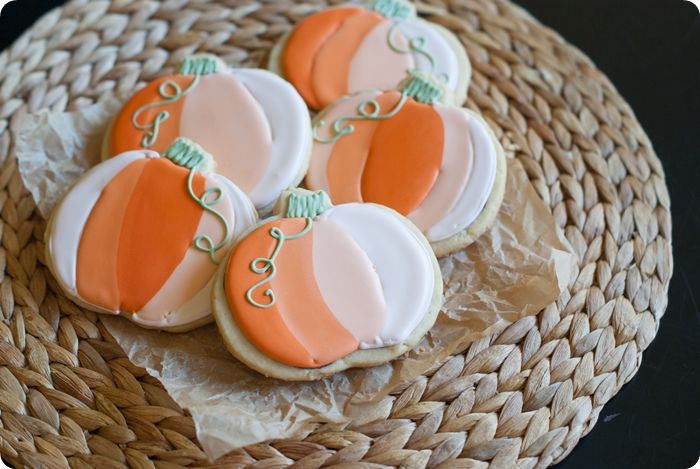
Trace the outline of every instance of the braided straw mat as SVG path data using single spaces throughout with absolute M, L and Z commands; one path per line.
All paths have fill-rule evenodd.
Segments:
M 467 106 L 481 110 L 503 143 L 523 164 L 533 184 L 569 240 L 578 259 L 578 270 L 560 299 L 535 317 L 527 317 L 480 341 L 396 392 L 390 418 L 365 426 L 325 424 L 303 441 L 279 441 L 242 448 L 216 462 L 208 461 L 197 443 L 192 419 L 174 403 L 157 381 L 130 363 L 93 313 L 83 311 L 64 298 L 42 261 L 44 223 L 19 177 L 9 130 L 18 116 L 47 108 L 57 111 L 80 109 L 112 90 L 128 92 L 196 50 L 213 52 L 229 62 L 252 66 L 261 64 L 273 44 L 296 20 L 324 5 L 324 1 L 185 0 L 151 1 L 75 0 L 47 14 L 0 56 L 0 237 L 0 337 L 0 454 L 12 466 L 81 468 L 215 466 L 277 467 L 294 463 L 303 468 L 346 466 L 376 467 L 517 468 L 546 467 L 564 458 L 594 425 L 603 406 L 635 375 L 644 352 L 654 337 L 667 304 L 667 290 L 672 271 L 670 203 L 662 167 L 633 113 L 605 76 L 583 54 L 506 0 L 431 0 L 418 6 L 422 14 L 454 31 L 466 45 L 475 70 Z

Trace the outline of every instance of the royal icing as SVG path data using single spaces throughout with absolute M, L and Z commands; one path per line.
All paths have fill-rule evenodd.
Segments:
M 216 156 L 217 172 L 230 179 L 247 194 L 259 209 L 272 204 L 283 190 L 296 184 L 306 168 L 311 141 L 308 110 L 296 90 L 289 84 L 272 73 L 262 70 L 228 69 L 219 60 L 209 56 L 196 56 L 183 62 L 179 74 L 155 80 L 134 95 L 124 106 L 114 120 L 108 142 L 109 157 L 142 147 L 162 153 L 178 137 L 185 137 L 200 144 L 207 152 Z
M 448 106 L 436 101 L 440 88 L 418 75 L 407 81 L 402 91 L 366 91 L 341 99 L 319 115 L 314 126 L 315 141 L 306 183 L 310 189 L 327 191 L 334 203 L 371 202 L 388 206 L 408 217 L 433 242 L 445 240 L 465 229 L 478 217 L 487 202 L 494 184 L 498 154 L 497 145 L 482 119 L 465 109 Z
M 417 18 L 413 7 L 402 0 L 375 0 L 366 8 L 358 6 L 345 6 L 329 9 L 315 14 L 302 21 L 294 30 L 287 40 L 281 52 L 280 65 L 283 75 L 295 86 L 309 106 L 314 109 L 321 109 L 344 95 L 371 88 L 388 89 L 395 87 L 406 75 L 408 71 L 416 69 L 431 72 L 440 77 L 458 96 L 464 93 L 459 86 L 468 80 L 460 64 L 469 61 L 457 40 L 448 41 L 445 36 L 450 34 L 423 20 Z
M 431 307 L 436 287 L 434 255 L 395 212 L 373 204 L 349 204 L 330 207 L 324 201 L 325 193 L 301 196 L 298 202 L 290 200 L 286 216 L 263 223 L 238 242 L 226 266 L 224 281 L 227 302 L 236 323 L 251 343 L 261 352 L 282 364 L 302 368 L 318 368 L 338 360 L 359 349 L 386 347 L 404 342 L 419 325 Z
M 254 209 L 243 193 L 230 182 L 208 171 L 207 157 L 197 146 L 184 140 L 177 140 L 162 158 L 153 151 L 133 151 L 119 155 L 96 166 L 77 182 L 54 211 L 48 231 L 47 250 L 56 279 L 71 295 L 91 309 L 112 314 L 128 313 L 135 322 L 152 327 L 180 326 L 206 319 L 210 311 L 201 292 L 210 286 L 218 262 L 225 256 L 234 236 L 255 222 L 257 217 Z

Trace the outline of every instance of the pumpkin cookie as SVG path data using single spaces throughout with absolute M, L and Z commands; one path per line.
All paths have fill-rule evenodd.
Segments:
M 424 237 L 410 222 L 391 209 L 373 204 L 348 204 L 332 207 L 326 194 L 296 189 L 283 195 L 275 209 L 276 216 L 263 222 L 243 235 L 217 274 L 213 292 L 213 310 L 219 329 L 231 353 L 245 364 L 265 375 L 285 380 L 314 380 L 354 367 L 368 367 L 394 359 L 414 347 L 435 322 L 441 304 L 443 280 L 436 259 Z
M 227 68 L 219 58 L 207 55 L 198 55 L 184 60 L 177 74 L 154 80 L 128 100 L 114 119 L 106 136 L 103 147 L 103 159 L 136 149 L 148 149 L 161 153 L 178 137 L 184 137 L 196 142 L 216 158 L 218 172 L 232 181 L 247 194 L 261 212 L 269 211 L 283 190 L 298 185 L 307 169 L 311 140 L 308 109 L 299 95 L 292 86 L 274 74 L 264 70 Z
M 269 68 L 288 80 L 295 86 L 311 109 L 320 110 L 345 95 L 371 88 L 392 89 L 405 77 L 408 71 L 416 69 L 430 72 L 441 78 L 457 105 L 465 101 L 471 74 L 471 66 L 465 50 L 453 33 L 438 25 L 418 18 L 414 5 L 404 0 L 375 0 L 365 7 L 351 4 L 328 9 L 312 15 L 300 22 L 292 32 L 284 37 L 271 52 Z
M 439 257 L 464 248 L 487 229 L 496 216 L 504 195 L 506 164 L 502 147 L 484 120 L 469 110 L 440 103 L 443 91 L 440 85 L 427 75 L 415 74 L 406 80 L 399 91 L 364 91 L 341 99 L 319 114 L 314 122 L 314 146 L 305 184 L 311 190 L 324 190 L 329 194 L 333 203 L 370 202 L 388 206 L 407 217 L 424 233 Z
M 124 315 L 141 326 L 172 331 L 185 331 L 211 321 L 211 287 L 217 264 L 224 258 L 237 235 L 258 221 L 255 209 L 245 194 L 226 178 L 210 171 L 213 161 L 200 147 L 184 139 L 178 139 L 163 155 L 147 150 L 126 152 L 99 164 L 81 177 L 56 207 L 48 224 L 46 236 L 46 258 L 49 267 L 60 285 L 73 300 L 86 308 L 103 313 Z

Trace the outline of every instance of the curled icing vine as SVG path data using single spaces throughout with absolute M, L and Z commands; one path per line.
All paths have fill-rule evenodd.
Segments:
M 219 72 L 224 67 L 223 62 L 214 56 L 206 55 L 184 58 L 178 71 L 182 75 L 194 75 L 193 79 L 189 86 L 183 90 L 179 84 L 173 80 L 165 80 L 158 88 L 158 94 L 164 100 L 147 104 L 138 108 L 132 116 L 132 123 L 136 129 L 146 132 L 141 141 L 142 148 L 149 148 L 154 145 L 158 138 L 160 128 L 163 122 L 170 118 L 170 114 L 167 110 L 163 109 L 158 112 L 152 122 L 146 123 L 140 123 L 140 117 L 146 111 L 173 104 L 192 91 L 199 83 L 201 76 Z
M 403 87 L 401 97 L 392 110 L 385 114 L 381 114 L 381 108 L 379 102 L 374 98 L 362 102 L 358 107 L 358 115 L 340 117 L 334 121 L 330 129 L 332 135 L 328 138 L 322 138 L 319 134 L 319 129 L 325 126 L 327 122 L 322 119 L 317 121 L 313 126 L 313 139 L 320 144 L 332 144 L 355 131 L 355 126 L 350 122 L 370 120 L 377 121 L 389 119 L 397 115 L 401 110 L 409 97 L 420 103 L 427 104 L 432 104 L 442 97 L 443 91 L 440 85 L 425 77 L 414 73 Z
M 165 100 L 144 105 L 137 109 L 132 117 L 132 124 L 139 130 L 145 131 L 145 135 L 142 139 L 141 144 L 144 148 L 149 148 L 157 141 L 161 124 L 170 117 L 170 113 L 166 110 L 160 110 L 156 115 L 153 122 L 143 124 L 139 123 L 139 119 L 142 113 L 148 110 L 166 106 L 176 102 L 195 88 L 199 82 L 200 75 L 195 75 L 193 80 L 189 86 L 184 90 L 174 80 L 165 80 L 158 88 L 158 94 Z
M 276 304 L 276 299 L 274 291 L 268 287 L 262 294 L 269 299 L 269 303 L 260 303 L 253 298 L 254 292 L 267 283 L 271 282 L 276 277 L 277 269 L 275 262 L 285 242 L 301 238 L 312 230 L 313 222 L 312 218 L 306 217 L 306 224 L 303 230 L 298 233 L 290 235 L 285 234 L 279 227 L 272 227 L 269 232 L 271 237 L 277 240 L 276 245 L 270 257 L 260 257 L 253 260 L 250 265 L 251 270 L 258 275 L 268 275 L 252 286 L 246 291 L 245 298 L 252 305 L 262 309 L 266 309 L 270 308 Z
M 205 169 L 211 158 L 202 148 L 185 138 L 178 138 L 163 155 L 176 164 L 190 170 L 187 181 L 187 185 L 189 196 L 206 211 L 216 217 L 222 224 L 224 228 L 224 237 L 217 245 L 209 235 L 197 235 L 193 241 L 193 245 L 196 249 L 209 254 L 212 263 L 219 264 L 216 253 L 228 244 L 232 236 L 229 222 L 219 211 L 214 208 L 223 198 L 224 194 L 220 187 L 212 187 L 206 190 L 201 196 L 197 196 L 193 189 L 193 181 L 197 172 Z
M 408 97 L 408 93 L 402 92 L 401 97 L 392 110 L 385 114 L 381 114 L 381 107 L 379 103 L 376 99 L 370 99 L 361 103 L 358 107 L 358 114 L 354 116 L 348 116 L 339 118 L 334 121 L 331 128 L 334 134 L 329 138 L 325 139 L 319 136 L 319 129 L 327 124 L 324 120 L 319 120 L 313 127 L 313 137 L 318 143 L 325 144 L 331 144 L 348 135 L 355 131 L 355 126 L 350 122 L 368 120 L 379 121 L 389 119 L 397 115 L 403 107 Z

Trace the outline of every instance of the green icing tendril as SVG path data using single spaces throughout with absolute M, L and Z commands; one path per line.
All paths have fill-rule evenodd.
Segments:
M 375 11 L 387 18 L 404 20 L 409 18 L 412 14 L 413 10 L 409 4 L 401 0 L 376 0 L 368 5 L 368 9 Z
M 211 157 L 199 146 L 185 138 L 178 138 L 166 151 L 164 156 L 179 166 L 190 170 L 187 181 L 187 187 L 190 197 L 206 211 L 219 219 L 224 227 L 224 237 L 217 245 L 209 235 L 199 235 L 194 238 L 193 245 L 196 249 L 209 254 L 212 263 L 219 264 L 216 253 L 227 245 L 231 238 L 232 234 L 229 222 L 219 211 L 214 208 L 223 198 L 223 190 L 219 187 L 213 187 L 206 190 L 201 196 L 197 196 L 193 189 L 193 183 L 196 173 L 204 169 L 211 161 Z
M 439 84 L 423 75 L 413 74 L 403 87 L 401 97 L 392 110 L 382 115 L 380 105 L 376 99 L 366 100 L 359 105 L 357 115 L 340 117 L 334 121 L 331 127 L 332 136 L 328 138 L 322 138 L 319 134 L 319 129 L 327 124 L 322 118 L 313 125 L 313 137 L 316 142 L 323 144 L 332 144 L 355 131 L 355 126 L 350 122 L 357 121 L 379 121 L 389 119 L 397 115 L 401 110 L 409 97 L 420 103 L 431 105 L 443 96 L 443 89 Z
M 166 110 L 160 110 L 151 123 L 140 123 L 140 118 L 143 113 L 149 110 L 167 106 L 176 102 L 189 93 L 198 85 L 201 76 L 216 73 L 222 70 L 224 66 L 222 61 L 216 57 L 209 55 L 202 55 L 185 58 L 179 67 L 179 73 L 183 75 L 194 75 L 193 82 L 184 90 L 174 80 L 165 80 L 158 88 L 158 93 L 163 101 L 146 104 L 138 108 L 132 116 L 132 123 L 136 129 L 146 131 L 141 143 L 142 147 L 149 148 L 154 145 L 158 138 L 160 128 L 163 122 L 170 118 L 170 113 Z
M 263 292 L 263 296 L 268 298 L 269 302 L 264 304 L 257 301 L 253 298 L 254 292 L 267 283 L 271 282 L 277 274 L 277 267 L 275 262 L 285 242 L 298 239 L 310 232 L 313 226 L 313 220 L 331 206 L 330 199 L 324 191 L 310 193 L 290 193 L 287 200 L 286 218 L 304 218 L 306 222 L 305 227 L 298 233 L 287 235 L 278 227 L 272 227 L 269 232 L 270 236 L 276 240 L 276 245 L 270 257 L 260 257 L 253 260 L 249 267 L 255 274 L 267 276 L 246 290 L 245 299 L 253 306 L 263 309 L 270 308 L 276 304 L 276 298 L 274 292 L 270 287 Z
M 258 275 L 268 275 L 252 286 L 246 291 L 245 298 L 252 305 L 259 308 L 264 309 L 270 308 L 276 304 L 276 299 L 274 291 L 270 288 L 266 289 L 262 294 L 270 300 L 265 304 L 258 302 L 253 298 L 253 294 L 258 288 L 271 281 L 276 277 L 277 269 L 275 262 L 280 251 L 285 242 L 294 240 L 302 237 L 312 230 L 313 222 L 312 218 L 307 217 L 305 227 L 301 232 L 290 235 L 285 234 L 280 228 L 276 227 L 271 228 L 269 233 L 271 237 L 277 240 L 274 250 L 269 258 L 261 257 L 254 259 L 250 265 L 251 270 Z
M 401 22 L 397 22 L 391 28 L 387 38 L 389 46 L 392 50 L 400 54 L 414 54 L 423 56 L 430 62 L 431 72 L 435 72 L 436 68 L 436 62 L 434 57 L 425 48 L 427 41 L 425 37 L 419 36 L 414 37 L 409 40 L 408 48 L 402 48 L 397 43 L 396 37 L 397 33 L 400 29 Z

